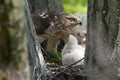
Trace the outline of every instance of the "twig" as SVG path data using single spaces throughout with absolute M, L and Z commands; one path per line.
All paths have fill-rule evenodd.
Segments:
M 71 68 L 71 67 L 84 59 L 84 56 L 83 58 L 67 66 L 60 72 L 55 75 L 48 80 L 53 80 L 54 78 L 58 76 L 62 73 L 66 71 Z

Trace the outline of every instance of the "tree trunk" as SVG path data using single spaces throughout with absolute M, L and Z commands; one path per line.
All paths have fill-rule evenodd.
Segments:
M 34 73 L 32 74 L 31 75 L 31 80 L 41 80 L 39 79 L 45 80 L 46 78 L 46 67 L 44 59 L 42 54 L 41 47 L 39 43 L 36 39 L 36 35 L 34 25 L 31 18 L 31 12 L 32 14 L 34 12 L 34 8 L 33 11 L 32 9 L 30 14 L 30 11 L 28 7 L 28 5 L 26 2 L 26 10 L 28 22 L 28 25 L 27 30 L 28 34 L 27 38 L 28 36 L 28 48 L 29 56 L 31 71 L 31 73 Z M 30 5 L 29 6 L 33 5 L 32 4 L 29 2 Z M 31 6 L 33 7 L 35 6 Z
M 27 20 L 25 14 L 25 1 L 23 0 L 4 0 L 0 1 L 0 80 L 30 80 L 29 75 L 30 74 L 29 70 L 27 48 L 26 30 L 26 22 Z
M 63 12 L 64 10 L 62 2 L 62 0 L 48 0 L 48 9 L 50 10 L 54 10 L 59 12 Z
M 46 0 L 27 0 L 29 4 L 30 11 L 31 13 L 35 13 L 37 11 L 41 11 L 48 10 L 48 1 Z
M 95 78 L 94 78 L 91 76 L 88 77 L 88 80 L 119 80 L 120 78 L 119 74 L 117 73 L 120 73 L 120 46 L 119 48 L 120 42 L 119 44 L 120 38 L 120 19 L 120 1 L 118 0 L 89 0 L 88 3 L 88 26 L 87 35 L 86 52 L 86 68 L 91 71 L 92 70 L 94 72 L 98 72 L 98 75 L 97 73 Z M 99 75 L 102 75 L 103 79 L 99 79 Z M 89 73 L 93 74 L 92 72 Z M 117 46 L 115 45 L 118 44 Z M 109 79 L 106 79 L 107 78 Z

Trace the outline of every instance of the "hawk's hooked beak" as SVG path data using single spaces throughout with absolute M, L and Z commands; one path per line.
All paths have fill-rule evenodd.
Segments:
M 81 18 L 77 18 L 77 24 L 78 22 L 81 26 L 82 24 L 82 23 L 80 19 Z
M 81 25 L 82 25 L 82 22 L 78 23 Z

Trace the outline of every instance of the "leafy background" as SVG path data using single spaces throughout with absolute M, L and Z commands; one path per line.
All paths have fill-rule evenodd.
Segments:
M 87 13 L 87 0 L 62 0 L 63 2 L 65 12 L 69 13 L 78 14 L 82 14 Z

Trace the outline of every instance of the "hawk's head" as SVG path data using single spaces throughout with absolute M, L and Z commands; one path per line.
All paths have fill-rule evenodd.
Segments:
M 65 13 L 59 13 L 55 11 L 46 11 L 41 14 L 37 13 L 38 14 L 33 14 L 32 18 L 33 20 L 33 22 L 35 26 L 36 33 L 39 37 L 40 34 L 40 36 L 44 35 L 47 39 L 47 37 L 56 36 L 59 38 L 63 37 L 62 36 L 70 34 L 73 27 L 74 28 L 77 24 L 81 24 L 81 22 L 80 18 L 74 15 Z

